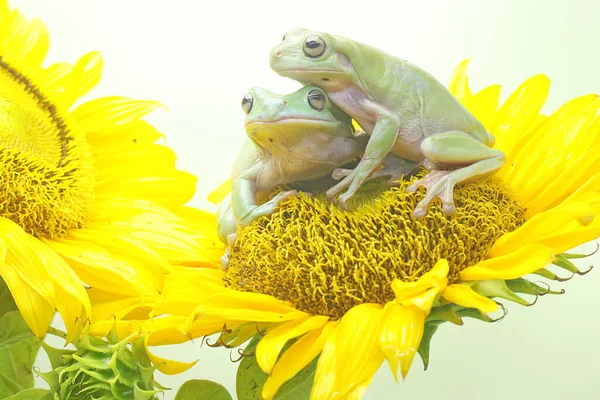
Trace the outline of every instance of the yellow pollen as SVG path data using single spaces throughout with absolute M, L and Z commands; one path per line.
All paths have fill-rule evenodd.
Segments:
M 364 303 L 384 304 L 395 297 L 390 285 L 393 280 L 414 281 L 430 270 L 441 257 L 447 259 L 450 267 L 449 283 L 457 282 L 460 271 L 481 261 L 499 237 L 517 228 L 525 222 L 524 211 L 509 188 L 496 177 L 455 188 L 456 215 L 449 217 L 444 216 L 439 203 L 433 204 L 425 217 L 416 220 L 411 214 L 416 205 L 424 196 L 424 190 L 411 194 L 404 192 L 410 181 L 402 181 L 398 187 L 386 190 L 376 182 L 365 186 L 354 199 L 352 212 L 344 211 L 331 204 L 320 195 L 313 197 L 301 196 L 285 201 L 273 216 L 261 218 L 248 227 L 239 230 L 236 242 L 230 253 L 228 268 L 224 280 L 226 285 L 237 290 L 267 294 L 292 303 L 297 309 L 316 315 L 324 315 L 337 319 L 354 306 Z
M 27 77 L 0 57 L 0 133 L 0 217 L 7 218 L 18 224 L 28 233 L 38 237 L 54 238 L 64 236 L 69 229 L 82 227 L 93 197 L 93 176 L 91 168 L 92 158 L 83 136 L 72 130 L 65 114 Z

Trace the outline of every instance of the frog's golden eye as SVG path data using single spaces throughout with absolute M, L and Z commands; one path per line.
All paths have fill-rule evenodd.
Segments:
M 248 115 L 251 110 L 253 105 L 253 101 L 254 99 L 252 94 L 250 92 L 243 97 L 241 104 L 244 111 Z
M 327 100 L 324 93 L 321 91 L 316 89 L 312 89 L 314 90 L 309 91 L 307 95 L 308 102 L 310 106 L 314 109 L 319 111 L 323 111 L 324 110 L 326 106 Z
M 307 37 L 304 43 L 303 50 L 306 55 L 312 58 L 320 57 L 325 51 L 326 45 L 324 40 L 320 37 L 315 35 L 310 35 L 312 36 Z

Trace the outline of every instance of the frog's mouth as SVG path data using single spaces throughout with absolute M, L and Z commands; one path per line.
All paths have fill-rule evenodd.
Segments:
M 337 74 L 341 74 L 344 72 L 334 69 L 323 69 L 301 68 L 289 68 L 287 69 L 280 69 L 279 68 L 278 73 L 303 73 L 307 72 L 312 73 L 320 73 Z
M 265 121 L 257 120 L 251 121 L 245 124 L 246 127 L 250 127 L 254 125 L 286 124 L 294 125 L 299 124 L 320 124 L 318 125 L 327 124 L 334 124 L 338 121 L 334 121 L 315 117 L 304 117 L 300 118 L 296 117 L 282 117 L 282 118 L 271 120 L 263 120 Z

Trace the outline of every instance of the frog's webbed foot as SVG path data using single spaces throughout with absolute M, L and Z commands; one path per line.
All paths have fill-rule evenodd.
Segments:
M 414 192 L 421 186 L 425 187 L 427 191 L 425 198 L 418 203 L 413 212 L 413 216 L 417 218 L 423 217 L 426 213 L 429 205 L 436 197 L 442 199 L 442 208 L 445 215 L 453 215 L 456 211 L 453 199 L 453 189 L 456 182 L 452 179 L 451 175 L 453 171 L 445 171 L 433 170 L 424 177 L 414 182 L 406 188 L 406 192 Z
M 499 150 L 490 148 L 480 141 L 463 132 L 457 131 L 450 131 L 426 138 L 421 144 L 421 150 L 426 158 L 424 165 L 438 166 L 442 165 L 454 168 L 450 171 L 443 171 L 434 169 L 422 179 L 416 181 L 407 188 L 407 192 L 415 192 L 419 186 L 423 186 L 427 189 L 427 193 L 423 200 L 419 202 L 412 215 L 418 218 L 424 216 L 430 203 L 436 198 L 440 198 L 442 202 L 444 215 L 453 215 L 456 210 L 453 199 L 453 190 L 455 185 L 488 176 L 501 168 L 505 161 L 505 155 Z
M 244 226 L 248 226 L 255 220 L 263 216 L 268 216 L 274 213 L 279 206 L 282 201 L 291 197 L 297 196 L 299 192 L 296 190 L 290 190 L 281 192 L 276 195 L 271 199 L 263 204 L 249 208 L 249 210 L 244 216 L 240 217 L 238 221 L 240 225 Z
M 348 210 L 347 202 L 365 182 L 383 177 L 389 177 L 388 183 L 390 187 L 398 184 L 398 181 L 415 169 L 420 163 L 400 158 L 389 153 L 383 160 L 384 167 L 371 173 L 370 170 L 377 167 L 377 163 L 372 161 L 367 164 L 366 168 L 361 169 L 360 165 L 355 169 L 346 169 L 338 168 L 332 172 L 332 178 L 336 180 L 344 179 L 340 183 L 329 189 L 326 194 L 328 199 L 333 202 L 337 202 L 343 209 Z M 337 194 L 348 187 L 347 192 L 336 198 Z
M 343 209 L 347 211 L 348 209 L 347 201 L 352 197 L 367 179 L 367 177 L 356 179 L 357 175 L 357 169 L 350 170 L 348 169 L 336 169 L 332 174 L 333 179 L 339 179 L 343 178 L 339 183 L 327 190 L 326 195 L 329 201 L 336 204 Z M 344 189 L 348 189 L 346 192 L 338 196 Z
M 376 171 L 369 177 L 364 181 L 366 182 L 377 179 L 383 177 L 389 177 L 388 182 L 389 186 L 397 186 L 399 181 L 406 173 L 405 169 L 400 167 L 396 165 L 391 165 L 385 167 L 380 170 Z M 351 174 L 353 170 L 347 169 L 338 168 L 332 172 L 332 179 L 339 180 Z

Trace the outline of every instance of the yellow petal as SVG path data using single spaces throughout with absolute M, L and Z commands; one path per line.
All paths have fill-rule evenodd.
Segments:
M 24 64 L 29 65 L 34 65 L 38 66 L 41 65 L 48 51 L 49 47 L 49 37 L 47 29 L 43 22 L 39 18 L 34 18 L 30 23 L 33 29 L 31 30 L 36 32 L 35 39 L 33 39 L 33 45 L 26 55 L 23 60 Z
M 535 215 L 516 230 L 503 236 L 497 240 L 488 254 L 488 257 L 497 257 L 514 252 L 526 245 L 533 244 L 540 244 L 550 248 L 555 255 L 560 253 L 597 237 L 597 229 L 592 226 L 582 226 L 582 222 L 594 217 L 594 209 L 582 202 L 567 204 L 550 211 Z
M 385 354 L 395 379 L 398 380 L 397 373 L 399 365 L 403 378 L 405 378 L 409 370 L 415 355 L 418 350 L 423 336 L 424 328 L 424 324 L 426 316 L 424 312 L 418 308 L 413 306 L 404 306 L 394 302 L 389 302 L 385 307 L 380 340 L 381 349 Z
M 470 58 L 461 62 L 455 70 L 451 78 L 448 88 L 451 93 L 464 105 L 469 109 L 469 106 L 472 102 L 472 95 L 468 83 L 468 63 L 470 62 Z
M 116 96 L 110 96 L 89 101 L 81 105 L 74 110 L 73 115 L 82 131 L 97 131 L 121 124 L 127 123 L 138 119 L 159 108 L 163 107 L 160 103 L 153 101 L 137 100 Z
M 128 151 L 140 144 L 152 144 L 160 138 L 165 137 L 153 126 L 144 120 L 134 119 L 126 123 L 121 123 L 117 125 L 106 126 L 100 129 L 91 125 L 86 132 L 86 138 L 92 145 L 92 151 L 97 158 L 100 154 L 111 153 L 118 151 Z
M 43 337 L 57 307 L 67 327 L 68 338 L 72 339 L 75 332 L 75 326 L 79 319 L 84 318 L 83 312 L 90 314 L 91 309 L 88 297 L 79 278 L 57 254 L 51 249 L 32 236 L 24 232 L 16 223 L 0 217 L 0 244 L 3 248 L 4 259 L 0 264 L 0 274 L 4 277 L 11 292 L 25 319 L 38 337 Z
M 23 231 L 22 228 L 10 220 L 0 217 L 0 240 L 3 242 L 6 249 L 6 254 L 4 262 L 6 267 L 11 267 L 16 268 L 15 272 L 19 274 L 22 280 L 40 295 L 54 305 L 55 297 L 54 286 L 45 265 L 31 246 L 30 235 Z
M 536 244 L 530 244 L 524 246 L 513 252 L 505 255 L 484 260 L 473 266 L 467 268 L 461 272 L 460 279 L 464 281 L 494 279 L 515 279 L 534 272 L 550 264 L 554 259 L 554 254 L 550 248 Z
M 162 304 L 158 308 L 158 312 L 175 315 L 186 316 L 191 314 L 197 307 L 200 299 L 206 298 L 212 295 L 226 291 L 220 276 L 222 275 L 219 270 L 205 269 L 198 269 L 197 272 L 218 271 L 214 274 L 196 274 L 196 276 L 180 270 L 166 276 L 164 289 L 162 295 Z
M 344 315 L 336 329 L 334 334 L 330 335 L 326 341 L 324 348 L 318 363 L 311 398 L 322 399 L 331 399 L 342 398 L 351 393 L 370 379 L 380 366 L 384 359 L 384 355 L 379 344 L 383 311 L 383 306 L 376 304 L 362 304 L 351 309 Z
M 120 232 L 111 232 L 95 229 L 79 229 L 70 231 L 68 236 L 70 240 L 78 241 L 78 246 L 83 243 L 85 250 L 85 245 L 90 244 L 100 247 L 113 261 L 111 264 L 120 264 L 131 270 L 135 271 L 135 280 L 139 282 L 138 291 L 143 292 L 147 290 L 162 291 L 164 283 L 164 271 L 160 261 L 143 247 L 128 240 L 124 234 Z M 93 282 L 85 282 L 91 286 L 98 286 Z
M 284 345 L 290 340 L 311 331 L 319 328 L 327 323 L 328 318 L 324 316 L 307 317 L 309 316 L 285 323 L 273 329 L 262 338 L 256 348 L 256 359 L 262 370 L 268 374 L 271 372 Z
M 546 186 L 557 179 L 557 176 L 563 172 L 565 168 L 585 152 L 588 148 L 584 141 L 589 142 L 585 134 L 600 110 L 600 100 L 597 95 L 589 95 L 573 99 L 564 105 L 552 115 L 531 135 L 531 139 L 521 147 L 511 162 L 512 173 L 508 177 L 509 182 L 519 192 L 519 197 L 526 207 L 529 201 L 537 197 Z M 539 145 L 540 141 L 545 142 L 542 150 Z
M 158 295 L 155 299 L 148 298 L 143 299 L 138 296 L 126 296 L 93 288 L 89 288 L 87 292 L 90 299 L 93 305 L 92 321 L 111 320 L 114 318 L 121 319 L 134 310 L 144 306 L 148 309 L 153 307 L 159 299 Z
M 499 85 L 492 85 L 485 88 L 479 92 L 473 97 L 472 104 L 469 110 L 484 126 L 486 130 L 490 132 L 496 119 L 499 102 L 501 86 Z
M 12 265 L 5 262 L 0 262 L 0 275 L 4 279 L 23 318 L 36 336 L 40 339 L 44 337 L 54 315 L 55 309 L 52 305 L 24 280 L 20 277 L 15 268 L 20 268 L 24 266 Z M 5 246 L 0 237 L 0 249 Z
M 299 311 L 274 297 L 257 293 L 245 292 L 241 292 L 230 289 L 226 289 L 219 293 L 200 301 L 198 306 L 195 311 L 195 318 L 201 318 L 205 316 L 219 316 L 225 319 L 236 321 L 277 322 L 282 322 L 301 318 L 307 315 L 305 312 Z
M 479 310 L 485 314 L 493 312 L 497 310 L 498 306 L 496 302 L 473 291 L 470 286 L 458 284 L 454 284 L 448 286 L 442 295 L 444 299 L 455 304 L 468 308 L 474 308 Z
M 326 340 L 337 326 L 339 322 L 329 322 L 329 323 L 308 333 L 296 341 L 281 357 L 273 369 L 263 387 L 262 395 L 265 400 L 271 400 L 283 384 L 294 377 L 298 372 L 312 361 L 321 351 Z
M 65 91 L 62 95 L 62 98 L 66 107 L 70 107 L 75 101 L 87 93 L 95 86 L 97 85 L 100 80 L 103 67 L 103 62 L 99 52 L 91 52 L 80 58 L 73 68 L 67 80 L 68 84 Z
M 447 277 L 449 270 L 448 262 L 442 258 L 435 264 L 433 268 L 422 276 L 415 282 L 404 282 L 396 279 L 392 282 L 391 286 L 396 296 L 397 301 L 401 303 L 407 302 L 411 302 L 414 304 L 415 297 L 425 295 L 428 300 L 431 295 L 426 292 L 432 288 L 438 294 L 447 284 Z
M 590 149 L 577 159 L 575 159 L 561 172 L 557 176 L 551 183 L 550 181 L 544 189 L 535 196 L 533 196 L 527 200 L 526 209 L 527 217 L 531 217 L 540 212 L 546 211 L 553 207 L 558 205 L 573 193 L 579 189 L 591 178 L 600 174 L 600 145 L 596 145 Z
M 107 251 L 100 247 L 93 244 L 75 240 L 63 239 L 49 241 L 43 241 L 50 247 L 65 259 L 83 281 L 93 286 L 106 291 L 127 295 L 138 292 L 141 283 L 135 273 L 135 269 L 120 260 L 116 260 Z
M 149 335 L 144 336 L 144 343 L 146 350 L 148 356 L 153 364 L 158 366 L 158 370 L 163 373 L 167 375 L 174 375 L 179 374 L 186 371 L 194 366 L 198 362 L 196 361 L 189 363 L 181 362 L 160 357 L 155 355 L 148 350 L 148 345 Z
M 508 159 L 510 159 L 513 148 L 527 141 L 528 138 L 523 135 L 535 120 L 539 113 L 547 98 L 550 84 L 549 80 L 546 76 L 540 75 L 536 75 L 523 82 L 509 97 L 500 108 L 491 131 L 496 140 L 496 148 L 501 150 L 506 154 Z
M 67 331 L 67 335 L 66 342 L 71 342 L 76 332 L 76 327 L 79 321 L 91 315 L 91 303 L 80 279 L 63 259 L 54 251 L 35 238 L 30 237 L 30 244 L 34 252 L 35 251 L 48 272 L 55 286 L 55 305 L 63 320 Z
M 124 197 L 143 199 L 149 199 L 162 206 L 169 208 L 180 206 L 188 202 L 193 196 L 195 192 L 197 177 L 184 171 L 166 171 L 160 175 L 155 174 L 151 176 L 125 178 L 113 181 L 109 181 L 102 183 L 96 188 L 98 197 L 111 199 L 118 195 Z
M 231 191 L 231 180 L 226 180 L 228 181 L 223 182 L 220 186 L 209 194 L 207 198 L 211 203 L 216 204 L 220 203 Z
M 345 400 L 361 400 L 366 392 L 367 389 L 370 384 L 372 379 L 370 379 L 365 382 L 364 382 L 357 386 L 357 388 L 347 395 L 344 399 Z

